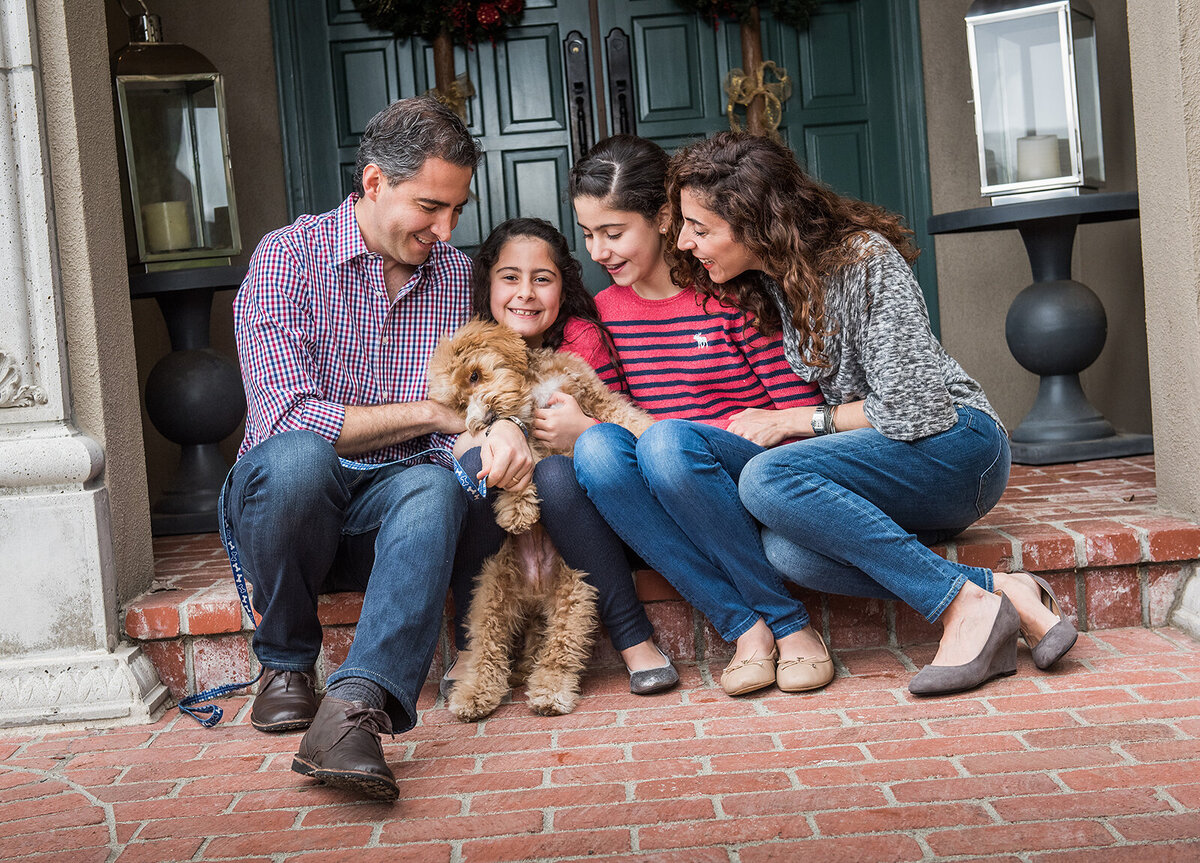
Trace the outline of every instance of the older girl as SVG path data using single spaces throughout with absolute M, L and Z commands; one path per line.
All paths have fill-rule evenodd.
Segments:
M 780 576 L 765 557 L 757 524 L 737 498 L 737 477 L 744 464 L 764 447 L 731 430 L 747 409 L 766 414 L 820 403 L 819 392 L 788 369 L 779 335 L 763 337 L 750 315 L 699 296 L 689 280 L 673 279 L 666 262 L 668 211 L 665 190 L 666 154 L 649 140 L 620 135 L 597 144 L 571 171 L 570 194 L 592 258 L 606 268 L 615 284 L 597 295 L 597 304 L 619 352 L 621 369 L 611 366 L 600 351 L 592 362 L 614 381 L 621 377 L 638 405 L 663 418 L 636 440 L 626 430 L 610 424 L 588 426 L 575 443 L 576 473 L 591 499 L 620 536 L 706 616 L 725 640 L 737 643 L 733 660 L 721 676 L 722 687 L 733 696 L 776 684 L 787 692 L 823 687 L 834 677 L 833 663 L 803 604 L 788 594 Z M 773 582 L 776 590 L 750 597 L 737 588 L 740 582 Z M 759 644 L 750 633 L 764 632 L 771 642 Z M 560 420 L 575 433 L 569 409 Z
M 918 538 L 937 541 L 953 536 L 987 512 L 1003 494 L 1009 470 L 1009 445 L 1000 421 L 978 384 L 947 354 L 932 333 L 922 296 L 909 265 L 917 255 L 898 217 L 872 205 L 839 196 L 804 174 L 787 148 L 762 137 L 727 132 L 690 146 L 673 157 L 667 181 L 677 242 L 673 275 L 753 313 L 766 329 L 783 332 L 789 362 L 798 375 L 820 384 L 827 406 L 743 413 L 730 428 L 766 447 L 797 437 L 812 438 L 771 449 L 749 460 L 739 480 L 740 499 L 761 523 L 768 556 L 789 579 L 814 589 L 851 595 L 899 598 L 944 628 L 937 655 L 908 685 L 913 694 L 962 691 L 1016 670 L 1016 636 L 1023 630 L 1040 668 L 1054 663 L 1073 645 L 1076 634 L 1043 581 L 1022 573 L 1007 574 L 950 562 L 933 553 Z M 741 570 L 738 585 L 748 596 L 774 592 L 776 584 Z

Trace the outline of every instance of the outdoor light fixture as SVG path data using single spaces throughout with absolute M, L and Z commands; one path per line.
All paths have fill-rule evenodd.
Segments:
M 974 0 L 966 16 L 982 194 L 996 204 L 1073 195 L 1102 186 L 1105 178 L 1094 20 L 1091 8 L 1082 0 L 1056 0 L 1050 3 L 1033 0 Z
M 130 242 L 131 264 L 143 271 L 228 263 L 241 249 L 229 153 L 223 76 L 203 55 L 183 45 L 163 42 L 160 18 L 147 12 L 131 18 L 132 41 L 115 58 L 115 81 L 137 253 Z

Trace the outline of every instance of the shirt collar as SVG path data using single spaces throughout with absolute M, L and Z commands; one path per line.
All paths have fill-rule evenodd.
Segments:
M 334 238 L 332 262 L 335 266 L 369 253 L 356 219 L 354 206 L 357 196 L 352 193 L 337 209 L 334 214 Z

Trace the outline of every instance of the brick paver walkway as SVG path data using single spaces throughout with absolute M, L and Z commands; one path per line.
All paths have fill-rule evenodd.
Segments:
M 1175 629 L 1126 628 L 1086 633 L 1060 671 L 1039 673 L 1022 647 L 1019 674 L 964 695 L 917 701 L 904 688 L 914 669 L 931 657 L 934 646 L 837 650 L 839 677 L 822 693 L 727 698 L 712 683 L 720 665 L 682 665 L 683 686 L 652 699 L 631 696 L 620 668 L 600 668 L 588 676 L 582 705 L 568 717 L 546 718 L 530 715 L 519 696 L 482 724 L 460 724 L 447 713 L 432 686 L 426 688 L 419 727 L 385 745 L 402 790 L 395 806 L 355 801 L 289 771 L 298 735 L 266 736 L 249 727 L 247 698 L 230 699 L 225 722 L 208 731 L 172 709 L 157 724 L 100 731 L 30 730 L 0 732 L 0 858 L 74 863 L 195 860 L 297 861 L 415 861 L 620 860 L 740 863 L 912 860 L 1105 861 L 1200 861 L 1200 644 Z

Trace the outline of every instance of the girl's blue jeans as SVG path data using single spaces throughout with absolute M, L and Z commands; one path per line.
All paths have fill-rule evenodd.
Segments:
M 581 435 L 575 445 L 575 469 L 582 487 L 614 530 L 644 561 L 664 575 L 692 605 L 702 611 L 726 641 L 734 641 L 761 617 L 778 638 L 807 626 L 809 617 L 802 603 L 790 595 L 782 577 L 767 559 L 756 523 L 739 500 L 737 481 L 743 467 L 764 449 L 739 436 L 705 424 L 668 418 L 654 424 L 638 439 L 621 427 L 611 424 L 596 424 Z
M 967 579 L 991 592 L 992 571 L 946 561 L 924 544 L 941 542 L 962 531 L 996 505 L 1007 484 L 1010 466 L 1009 442 L 1000 425 L 980 410 L 959 407 L 957 424 L 944 432 L 911 442 L 891 440 L 873 429 L 854 430 L 784 445 L 758 454 L 741 471 L 738 492 L 747 509 L 762 525 L 762 540 L 768 558 L 787 579 L 813 590 L 846 595 L 902 600 L 931 622 L 936 621 Z

